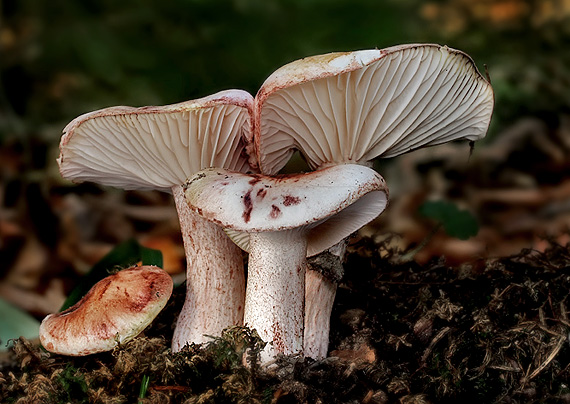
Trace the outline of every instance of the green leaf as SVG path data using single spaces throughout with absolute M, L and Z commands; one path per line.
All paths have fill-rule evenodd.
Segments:
M 140 388 L 139 393 L 139 403 L 140 403 L 144 402 L 140 399 L 144 399 L 146 397 L 150 380 L 149 376 L 145 374 L 142 379 Z
M 60 312 L 72 306 L 76 303 L 91 289 L 93 285 L 109 275 L 114 270 L 127 268 L 132 266 L 141 261 L 143 265 L 152 265 L 162 267 L 163 263 L 162 253 L 158 250 L 152 249 L 142 246 L 134 239 L 130 239 L 118 245 L 97 263 L 90 270 L 68 296 L 60 310 Z
M 3 313 L 0 317 L 0 352 L 9 348 L 7 344 L 10 339 L 16 339 L 22 336 L 28 339 L 38 338 L 39 334 L 39 327 L 40 323 L 34 318 L 24 311 L 0 298 L 0 313 Z
M 151 265 L 156 266 L 162 268 L 163 266 L 163 259 L 162 252 L 159 250 L 148 248 L 140 245 L 140 259 L 143 265 Z
M 445 231 L 449 236 L 464 240 L 476 235 L 479 229 L 477 220 L 473 214 L 466 210 L 460 210 L 455 203 L 447 201 L 427 201 L 419 207 L 419 212 L 424 216 L 435 220 L 443 225 Z

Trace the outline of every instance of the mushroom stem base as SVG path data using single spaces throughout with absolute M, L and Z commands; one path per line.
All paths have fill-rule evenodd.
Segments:
M 275 358 L 278 353 L 288 355 L 302 353 L 303 349 L 303 321 L 304 299 L 304 284 L 306 268 L 306 256 L 307 240 L 297 231 L 283 231 L 279 232 L 251 233 L 250 238 L 250 249 L 247 286 L 244 320 L 246 326 L 256 329 L 262 339 L 269 343 L 261 354 L 261 362 L 266 363 Z
M 327 355 L 329 342 L 330 320 L 338 283 L 342 278 L 344 272 L 342 262 L 349 239 L 343 239 L 342 241 L 320 254 L 312 258 L 305 279 L 305 308 L 304 331 L 304 350 L 305 356 L 315 359 L 324 359 Z

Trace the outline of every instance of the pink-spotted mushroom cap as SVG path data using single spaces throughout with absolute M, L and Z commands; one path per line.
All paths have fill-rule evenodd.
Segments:
M 334 163 L 352 163 L 365 164 L 376 157 L 392 157 L 421 147 L 435 145 L 459 139 L 478 140 L 486 135 L 493 109 L 493 94 L 491 86 L 480 74 L 471 58 L 463 52 L 443 46 L 431 44 L 409 44 L 380 49 L 333 53 L 304 58 L 283 66 L 268 77 L 256 97 L 255 120 L 258 130 L 254 139 L 260 171 L 265 174 L 275 174 L 286 164 L 294 150 L 299 150 L 313 170 Z
M 87 294 L 77 303 L 63 312 L 48 315 L 41 323 L 39 332 L 41 344 L 49 351 L 58 354 L 74 356 L 82 356 L 111 350 L 119 344 L 124 344 L 140 334 L 154 319 L 166 304 L 172 292 L 173 284 L 170 275 L 160 268 L 153 266 L 143 266 L 125 269 L 107 277 L 95 284 Z
M 307 255 L 314 255 L 337 243 L 379 215 L 386 207 L 388 194 L 383 178 L 372 169 L 365 166 L 346 164 L 330 167 L 309 173 L 275 177 L 260 175 L 248 175 L 214 168 L 201 171 L 190 178 L 185 187 L 186 198 L 192 210 L 222 227 L 247 234 L 240 244 L 249 251 L 248 274 L 244 320 L 246 325 L 256 329 L 261 337 L 273 344 L 261 355 L 262 362 L 270 361 L 277 354 L 303 353 L 303 328 L 304 282 Z
M 66 126 L 60 145 L 59 167 L 62 177 L 77 182 L 88 181 L 124 189 L 159 190 L 173 194 L 179 218 L 187 260 L 187 296 L 174 333 L 172 350 L 177 351 L 190 342 L 201 343 L 207 341 L 206 335 L 219 335 L 225 327 L 242 324 L 245 287 L 241 252 L 221 230 L 191 213 L 184 200 L 181 186 L 190 175 L 206 167 L 215 166 L 240 171 L 250 171 L 245 150 L 254 98 L 244 90 L 227 90 L 204 98 L 165 106 L 135 108 L 122 106 L 106 108 L 79 116 Z

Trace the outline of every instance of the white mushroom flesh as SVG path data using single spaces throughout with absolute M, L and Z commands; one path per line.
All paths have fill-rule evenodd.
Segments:
M 287 161 L 294 149 L 299 149 L 313 169 L 335 162 L 364 163 L 377 157 L 392 157 L 420 147 L 434 145 L 457 139 L 477 140 L 486 134 L 493 108 L 493 94 L 489 83 L 480 75 L 471 59 L 462 52 L 437 45 L 406 45 L 386 49 L 322 55 L 298 60 L 278 70 L 265 81 L 256 101 L 256 117 L 260 131 L 256 140 L 260 168 L 263 173 L 272 174 L 280 170 Z

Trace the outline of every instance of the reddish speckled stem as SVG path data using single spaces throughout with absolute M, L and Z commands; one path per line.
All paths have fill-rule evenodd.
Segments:
M 187 289 L 186 298 L 174 332 L 172 346 L 174 352 L 181 350 L 187 342 L 201 343 L 211 340 L 208 336 L 219 336 L 224 328 L 234 325 L 242 325 L 245 295 L 245 284 L 242 252 L 227 236 L 220 227 L 192 212 L 185 201 L 182 186 L 175 186 L 172 190 L 180 222 L 187 262 Z
M 324 359 L 327 355 L 329 342 L 330 322 L 330 318 L 336 294 L 337 287 L 336 283 L 328 279 L 322 274 L 314 270 L 308 270 L 306 274 L 306 303 L 304 330 L 304 351 L 306 356 L 315 359 Z
M 257 330 L 261 338 L 269 343 L 261 355 L 261 362 L 266 363 L 274 359 L 277 354 L 291 354 L 302 353 L 303 343 L 304 277 L 305 279 L 307 239 L 301 230 L 294 229 L 277 232 L 251 233 L 250 238 L 250 249 L 244 323 L 248 326 Z

